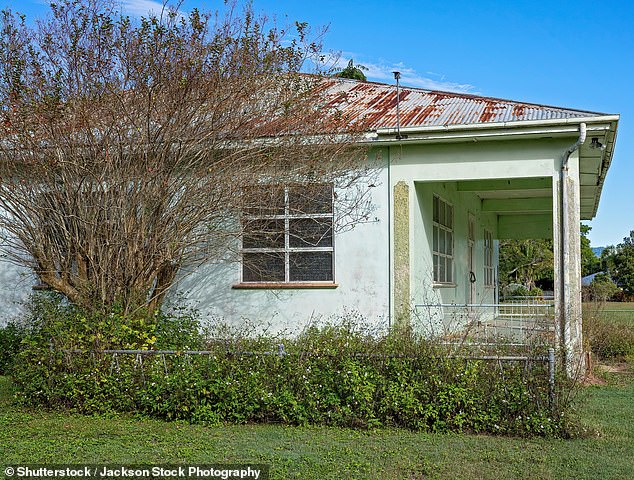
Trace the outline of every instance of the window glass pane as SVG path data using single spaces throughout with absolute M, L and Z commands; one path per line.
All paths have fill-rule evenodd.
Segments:
M 433 280 L 435 281 L 439 281 L 439 257 L 436 253 L 433 256 Z
M 439 212 L 438 214 L 439 218 L 438 223 L 445 225 L 445 208 L 446 204 L 441 200 L 439 199 L 438 204 L 439 202 Z
M 332 252 L 294 252 L 289 254 L 289 269 L 290 281 L 333 281 Z
M 333 212 L 332 186 L 320 184 L 306 184 L 293 186 L 288 188 L 289 204 L 289 210 L 291 215 L 311 214 L 328 214 Z
M 284 253 L 280 252 L 273 252 L 269 253 L 243 253 L 243 282 L 268 282 L 272 281 L 281 282 L 285 281 Z
M 284 188 L 280 186 L 266 185 L 256 185 L 247 187 L 243 191 L 243 212 L 248 215 L 260 216 L 273 215 L 283 215 L 285 202 L 284 193 Z
M 438 252 L 438 247 L 439 241 L 438 236 L 439 238 L 439 228 L 436 226 L 434 226 L 433 229 L 433 252 Z
M 446 252 L 448 255 L 452 255 L 453 253 L 453 234 L 452 232 L 448 232 L 446 233 L 447 239 L 447 247 Z
M 433 221 L 437 223 L 439 222 L 439 209 L 438 205 L 439 201 L 438 197 L 434 196 L 433 199 Z
M 437 250 L 441 253 L 446 253 L 446 233 L 443 229 L 439 229 L 439 250 Z
M 244 226 L 243 243 L 243 248 L 284 248 L 285 243 L 284 234 L 285 222 L 281 219 L 277 220 L 258 219 L 246 221 Z
M 332 247 L 332 217 L 326 218 L 313 218 L 289 219 L 289 246 L 294 248 L 309 247 Z
M 449 227 L 447 228 L 452 228 L 453 226 L 453 207 L 447 204 L 446 207 L 446 221 L 445 226 Z

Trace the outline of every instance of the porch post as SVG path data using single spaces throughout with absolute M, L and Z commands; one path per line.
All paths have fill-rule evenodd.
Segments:
M 556 340 L 563 354 L 564 367 L 569 377 L 574 377 L 586 374 L 583 351 L 582 321 L 580 233 L 580 191 L 578 167 L 578 156 L 576 152 L 570 157 L 568 166 L 553 178 L 553 233 L 554 257 Z

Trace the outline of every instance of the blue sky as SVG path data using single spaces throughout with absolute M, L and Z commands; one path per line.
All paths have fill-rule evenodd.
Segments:
M 406 85 L 454 91 L 621 115 L 614 159 L 606 180 L 597 217 L 592 222 L 591 242 L 594 247 L 619 243 L 634 227 L 634 94 L 634 4 L 631 0 L 587 1 L 542 0 L 522 1 L 399 1 L 313 0 L 253 0 L 255 10 L 276 18 L 280 24 L 297 20 L 308 22 L 312 27 L 329 26 L 323 42 L 326 51 L 340 52 L 342 61 L 352 58 L 369 69 L 366 73 L 370 80 L 392 82 L 392 70 L 402 71 L 402 83 Z M 46 0 L 0 0 L 0 5 L 25 13 L 30 19 L 46 13 Z M 132 15 L 141 15 L 161 4 L 152 0 L 121 0 L 125 11 Z M 195 7 L 212 10 L 223 6 L 221 1 L 186 0 L 181 8 L 189 10 Z

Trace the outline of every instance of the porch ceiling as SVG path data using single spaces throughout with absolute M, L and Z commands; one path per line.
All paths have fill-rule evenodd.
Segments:
M 552 177 L 538 177 L 536 178 L 505 179 L 463 181 L 457 182 L 457 189 L 461 192 L 469 192 L 478 196 L 481 200 L 482 212 L 498 214 L 498 239 L 552 238 L 552 210 L 553 206 L 552 193 Z

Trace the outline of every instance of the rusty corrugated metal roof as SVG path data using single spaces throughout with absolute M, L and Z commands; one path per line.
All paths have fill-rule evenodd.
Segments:
M 463 125 L 470 124 L 538 120 L 578 118 L 605 115 L 601 113 L 548 106 L 466 94 L 435 91 L 409 87 L 400 87 L 400 127 Z M 396 89 L 394 85 L 366 82 L 337 78 L 326 78 L 319 87 L 324 89 L 328 100 L 327 106 L 335 108 L 351 118 L 363 121 L 368 130 L 396 127 Z

